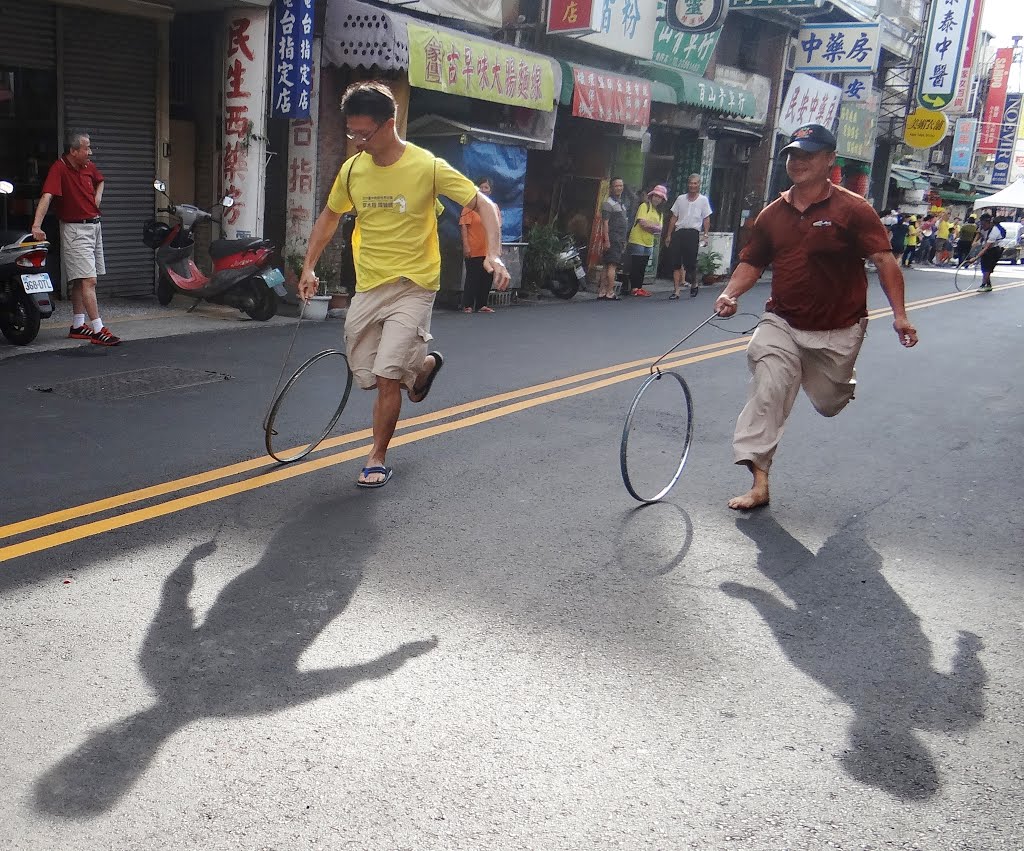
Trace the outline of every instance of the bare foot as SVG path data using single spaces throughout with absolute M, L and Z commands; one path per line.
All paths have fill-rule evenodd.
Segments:
M 753 476 L 753 483 L 751 488 L 747 493 L 729 500 L 728 505 L 732 510 L 749 510 L 769 504 L 769 480 L 767 471 L 759 469 L 748 462 Z

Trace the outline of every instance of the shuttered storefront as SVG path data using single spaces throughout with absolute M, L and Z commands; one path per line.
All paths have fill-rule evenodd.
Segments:
M 0 5 L 0 67 L 18 67 L 52 71 L 56 66 L 56 22 L 55 7 L 37 0 L 4 0 Z
M 104 252 L 107 274 L 98 279 L 99 292 L 120 295 L 141 295 L 153 292 L 154 272 L 153 252 L 141 243 L 142 223 L 152 216 L 154 202 L 152 184 L 156 172 L 155 143 L 158 30 L 155 21 L 69 7 L 60 9 L 63 38 L 61 62 L 64 90 L 64 123 L 67 130 L 80 129 L 90 134 L 94 160 L 106 178 L 102 202 Z

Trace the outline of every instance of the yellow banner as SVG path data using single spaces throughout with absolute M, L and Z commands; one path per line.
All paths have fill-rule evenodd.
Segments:
M 408 29 L 410 58 L 409 63 L 409 80 L 411 85 L 445 93 L 550 112 L 554 107 L 554 78 L 551 62 L 544 57 L 451 31 L 443 32 L 409 22 Z

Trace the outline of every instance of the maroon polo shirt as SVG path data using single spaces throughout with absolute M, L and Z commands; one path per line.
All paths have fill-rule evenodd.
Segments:
M 771 296 L 766 304 L 766 310 L 780 316 L 796 329 L 812 331 L 829 330 L 850 327 L 867 315 L 867 280 L 864 264 L 866 258 L 874 254 L 891 251 L 889 236 L 878 215 L 862 197 L 841 187 L 830 185 L 828 197 L 809 206 L 802 214 L 791 203 L 791 189 L 784 192 L 758 215 L 753 227 L 751 239 L 741 252 L 740 260 L 759 268 L 772 264 Z
M 95 164 L 90 161 L 81 169 L 76 169 L 64 156 L 51 166 L 41 191 L 50 194 L 59 199 L 56 213 L 61 221 L 78 221 L 100 217 L 100 212 L 95 202 L 96 188 L 105 180 Z

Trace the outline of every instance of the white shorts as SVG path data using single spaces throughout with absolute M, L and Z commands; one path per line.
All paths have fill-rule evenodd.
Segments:
M 90 224 L 81 224 L 60 222 L 61 244 L 62 279 L 65 284 L 69 282 L 85 278 L 94 278 L 105 273 L 101 227 L 100 223 Z

